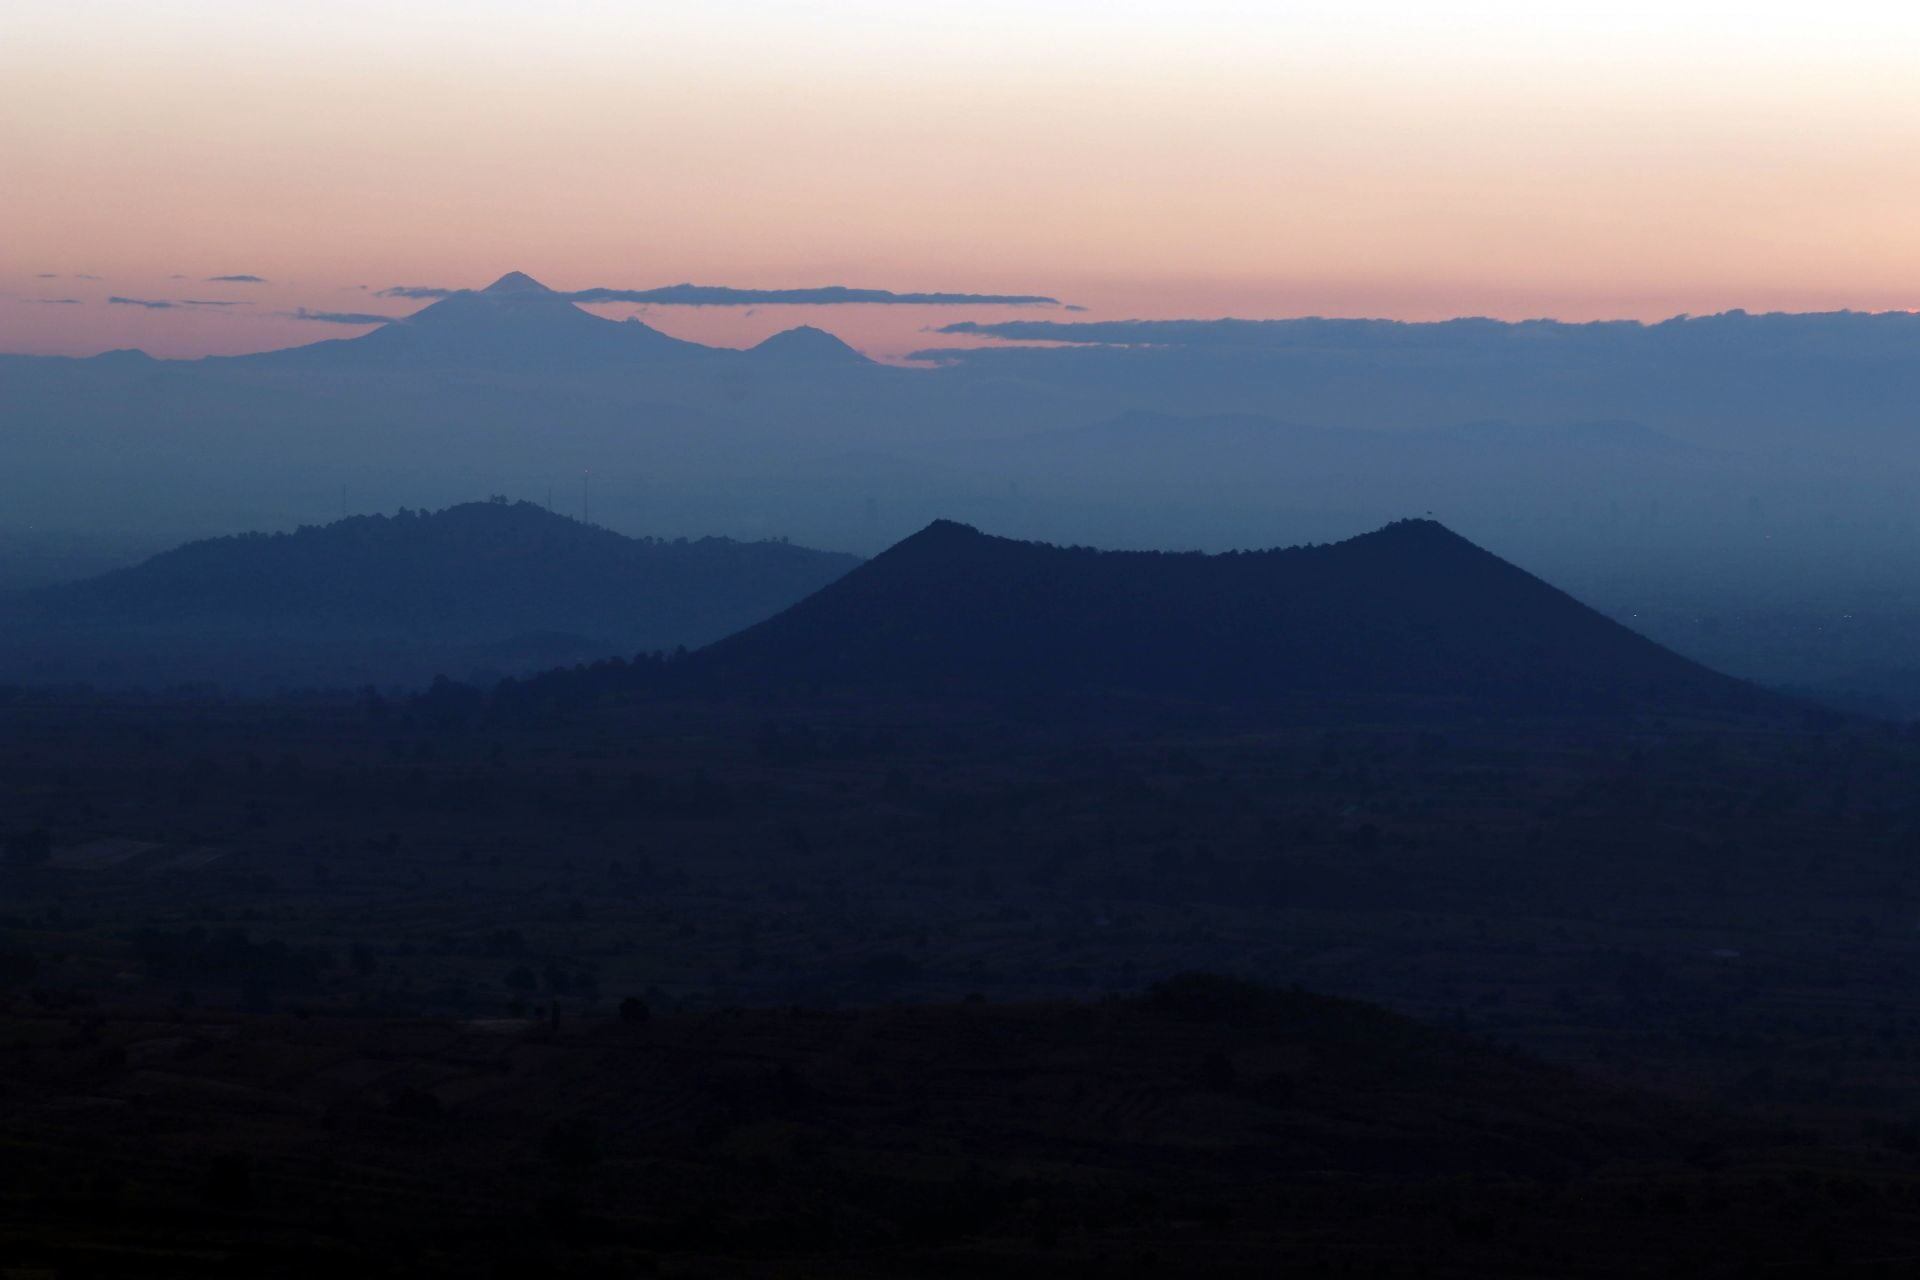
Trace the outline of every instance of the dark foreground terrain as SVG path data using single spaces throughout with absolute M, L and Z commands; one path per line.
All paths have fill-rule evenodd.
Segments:
M 1248 719 L 1182 703 L 1064 704 L 567 693 L 565 682 L 510 698 L 446 686 L 426 697 L 218 705 L 18 696 L 0 712 L 0 808 L 10 837 L 0 880 L 0 1135 L 6 1260 L 35 1274 L 631 1273 L 1220 1271 L 1427 1275 L 1896 1273 L 1920 1254 L 1920 874 L 1914 863 L 1920 742 L 1906 729 L 1775 707 L 1744 718 L 1638 714 L 1528 718 L 1453 705 L 1300 698 Z M 1208 980 L 1147 994 L 1171 975 L 1205 971 L 1258 981 L 1266 994 Z
M 1866 1251 L 1901 1251 L 1920 1235 L 1920 1173 L 1913 1161 L 1689 1114 L 1666 1102 L 1601 1086 L 1359 1004 L 1189 977 L 1136 998 L 1091 1004 L 945 1005 L 838 1013 L 791 1009 L 525 1020 L 377 1020 L 310 1011 L 249 1018 L 189 1011 L 84 1015 L 25 1009 L 4 1018 L 10 1082 L 1 1106 L 9 1173 L 1 1245 L 19 1262 L 68 1274 L 290 1275 L 833 1274 L 1272 1274 L 1275 1265 L 1376 1274 L 1777 1274 Z

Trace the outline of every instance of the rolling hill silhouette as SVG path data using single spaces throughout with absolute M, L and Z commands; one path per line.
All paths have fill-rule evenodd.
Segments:
M 693 656 L 690 671 L 707 681 L 833 687 L 1110 693 L 1223 702 L 1259 702 L 1305 693 L 1475 700 L 1546 711 L 1638 707 L 1735 709 L 1767 706 L 1770 696 L 1673 654 L 1429 520 L 1405 520 L 1338 544 L 1219 554 L 1097 551 L 1007 540 L 949 521 L 936 522 L 791 609 Z
M 15 658 L 0 680 L 21 679 L 22 650 L 40 653 L 64 637 L 86 652 L 92 636 L 123 660 L 137 653 L 148 666 L 167 652 L 195 679 L 221 678 L 203 659 L 218 654 L 242 670 L 271 674 L 320 647 L 338 656 L 357 653 L 378 672 L 378 653 L 399 645 L 410 657 L 392 669 L 393 679 L 423 680 L 448 667 L 463 675 L 470 664 L 515 666 L 704 643 L 760 620 L 846 572 L 857 558 L 774 542 L 635 539 L 549 512 L 533 503 L 466 503 L 433 513 L 360 516 L 287 534 L 246 534 L 195 542 L 94 579 L 38 590 L 18 601 L 16 625 L 0 659 Z

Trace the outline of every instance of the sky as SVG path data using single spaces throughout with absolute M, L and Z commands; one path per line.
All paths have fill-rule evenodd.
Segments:
M 1084 318 L 1332 315 L 1652 318 L 1727 310 L 1908 309 L 1920 304 L 1920 125 L 1911 70 L 1920 64 L 1920 6 L 1847 3 L 1348 3 L 971 0 L 967 3 L 408 0 L 11 0 L 0 8 L 0 351 L 80 354 L 129 345 L 172 357 L 262 349 L 364 331 L 298 314 L 401 314 L 421 304 L 376 296 L 389 285 L 478 286 L 516 268 L 562 289 L 698 284 L 1046 294 L 1088 309 Z M 648 308 L 646 320 L 677 335 L 739 346 L 796 323 L 817 323 L 884 357 L 926 346 L 931 325 L 1038 313 L 991 307 L 779 307 Z

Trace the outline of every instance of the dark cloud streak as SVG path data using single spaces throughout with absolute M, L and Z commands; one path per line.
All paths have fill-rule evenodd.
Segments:
M 1429 322 L 1355 318 L 1218 319 L 956 322 L 933 330 L 942 335 L 1042 346 L 958 347 L 920 351 L 910 358 L 955 361 L 1036 358 L 1044 351 L 1068 348 L 1087 353 L 1136 351 L 1189 360 L 1259 360 L 1352 365 L 1387 359 L 1466 369 L 1514 371 L 1542 367 L 1625 367 L 1621 362 L 1714 362 L 1730 351 L 1745 351 L 1750 362 L 1824 360 L 1843 350 L 1851 360 L 1906 359 L 1920 333 L 1920 312 L 1751 313 L 1734 310 L 1709 316 L 1678 316 L 1656 322 L 1629 320 L 1566 322 L 1548 319 L 1508 321 L 1476 316 Z
M 371 313 L 312 310 L 301 308 L 287 314 L 293 319 L 343 325 L 377 325 L 395 322 L 399 318 Z
M 115 295 L 107 299 L 109 304 L 132 306 L 153 310 L 175 309 L 181 307 L 208 308 L 222 308 L 252 305 L 249 301 L 237 300 L 182 299 L 178 300 L 159 300 L 128 297 Z
M 939 292 L 909 292 L 830 286 L 794 289 L 755 289 L 681 284 L 641 290 L 598 287 L 569 292 L 554 292 L 551 296 L 581 304 L 629 303 L 641 305 L 735 307 L 771 305 L 827 306 L 842 305 L 1000 306 L 1061 306 L 1057 299 L 1042 295 L 986 294 Z M 442 299 L 471 291 L 428 286 L 400 285 L 378 291 L 377 297 L 421 300 Z
M 465 290 L 425 286 L 413 286 L 404 285 L 391 287 L 377 291 L 376 297 L 422 300 L 436 300 L 452 296 L 469 291 Z
M 1197 319 L 1082 321 L 1016 320 L 993 322 L 964 321 L 943 325 L 934 331 L 944 335 L 1094 347 L 1146 347 L 1203 350 L 1278 351 L 1339 345 L 1391 348 L 1451 349 L 1504 341 L 1525 341 L 1529 336 L 1627 334 L 1651 328 L 1633 320 L 1569 324 L 1551 320 L 1505 321 L 1473 316 L 1434 322 L 1312 317 L 1280 319 Z
M 1041 295 L 1014 295 L 930 292 L 897 293 L 893 291 L 832 286 L 796 289 L 749 289 L 683 284 L 645 290 L 594 288 L 563 294 L 568 300 L 581 303 L 617 302 L 680 306 L 838 305 L 1013 306 L 1060 306 L 1057 299 Z

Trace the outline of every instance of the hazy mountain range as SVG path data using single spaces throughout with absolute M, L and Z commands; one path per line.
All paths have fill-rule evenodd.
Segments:
M 608 320 L 514 272 L 485 289 L 454 294 L 359 337 L 243 357 L 163 362 L 125 351 L 90 359 L 0 357 L 0 421 L 10 465 L 0 471 L 1 541 L 20 550 L 0 581 L 42 581 L 100 563 L 98 547 L 59 560 L 77 530 L 116 544 L 127 561 L 194 537 L 313 523 L 360 511 L 439 507 L 497 493 L 550 505 L 634 534 L 775 538 L 871 555 L 943 515 L 1025 538 L 1120 547 L 1224 549 L 1340 539 L 1423 512 L 1694 656 L 1749 676 L 1813 687 L 1870 690 L 1888 706 L 1920 708 L 1920 682 L 1907 659 L 1920 632 L 1920 522 L 1910 498 L 1920 478 L 1912 405 L 1920 402 L 1920 321 L 1908 315 L 1742 315 L 1611 325 L 1329 321 L 948 325 L 953 340 L 1045 340 L 1050 346 L 976 350 L 934 344 L 916 369 L 875 363 L 819 329 L 792 329 L 744 352 L 680 341 L 637 320 Z
M 7 639 L 0 647 L 0 683 L 86 682 L 111 687 L 205 682 L 243 691 L 425 682 L 440 674 L 476 682 L 561 667 L 527 689 L 642 688 L 656 678 L 726 696 L 773 692 L 1032 700 L 1122 698 L 1252 709 L 1305 695 L 1433 709 L 1444 715 L 1466 705 L 1536 713 L 1619 709 L 1753 711 L 1778 706 L 1770 696 L 1665 650 L 1430 520 L 1409 519 L 1337 544 L 1218 554 L 1102 551 L 997 538 L 953 521 L 937 521 L 868 562 L 780 543 L 636 540 L 503 498 L 435 512 L 359 517 L 283 535 L 255 534 L 194 542 L 125 570 L 7 598 Z M 643 655 L 682 648 L 694 651 L 661 667 Z

